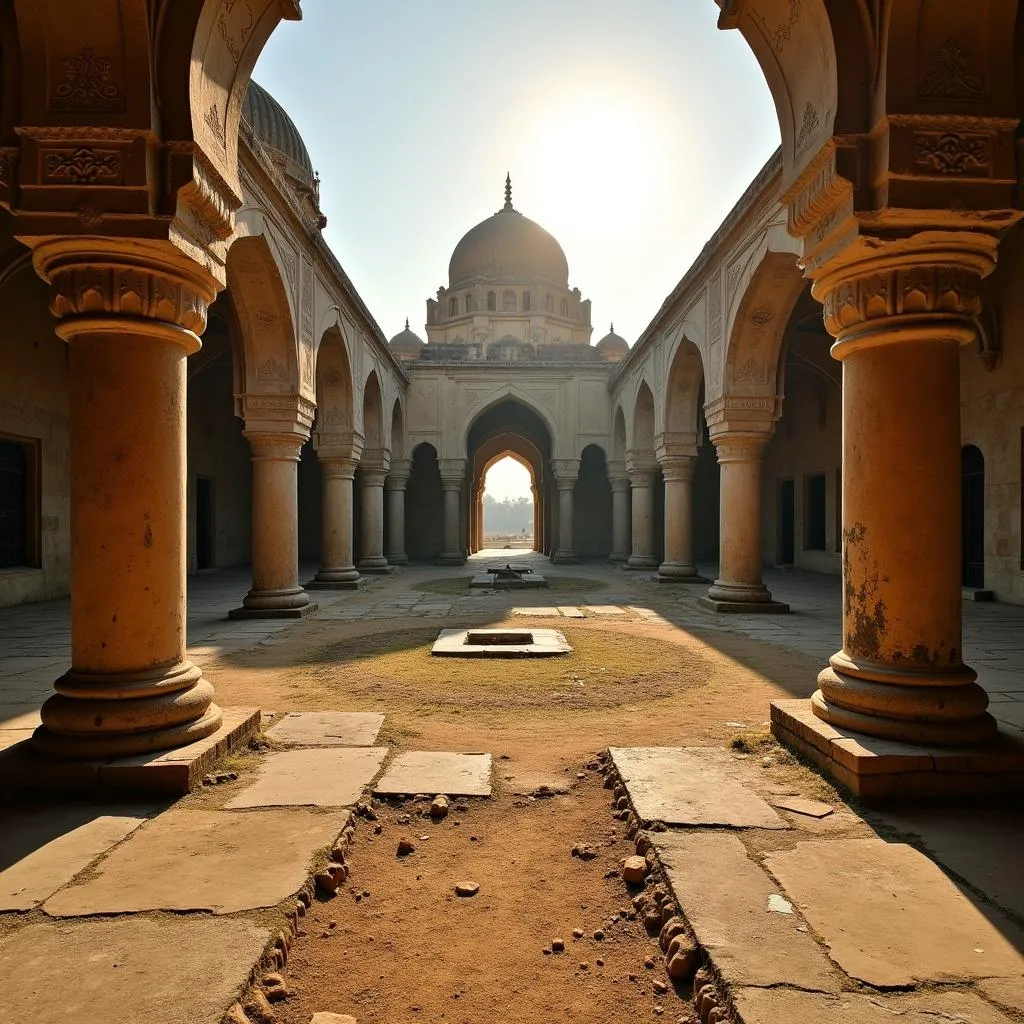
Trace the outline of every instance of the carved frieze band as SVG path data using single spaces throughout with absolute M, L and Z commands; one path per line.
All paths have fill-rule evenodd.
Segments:
M 246 433 L 250 446 L 252 459 L 264 459 L 278 461 L 300 461 L 304 439 L 275 435 L 262 435 L 255 433 Z
M 770 438 L 766 436 L 748 436 L 734 437 L 727 434 L 720 438 L 713 439 L 719 464 L 734 462 L 758 462 L 762 460 L 765 446 Z
M 666 483 L 677 482 L 687 482 L 693 479 L 696 462 L 695 457 L 671 456 L 659 460 Z

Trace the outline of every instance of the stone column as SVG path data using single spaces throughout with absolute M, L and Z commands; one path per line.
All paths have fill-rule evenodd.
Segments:
M 632 523 L 632 549 L 626 565 L 631 568 L 649 568 L 657 566 L 658 562 L 654 552 L 654 488 L 656 476 L 659 471 L 652 454 L 650 462 L 639 458 L 629 460 L 628 471 L 632 495 L 631 519 Z
M 322 565 L 313 582 L 319 588 L 350 589 L 358 586 L 359 574 L 354 565 L 353 554 L 353 480 L 357 462 L 355 458 L 326 455 L 323 451 L 318 451 L 322 478 Z
M 462 508 L 462 492 L 465 481 L 465 461 L 457 459 L 445 459 L 440 462 L 440 470 L 444 495 L 444 547 L 439 557 L 439 562 L 451 564 L 463 564 L 467 558 L 462 542 L 461 512 Z
M 389 572 L 388 562 L 384 555 L 384 485 L 389 469 L 389 457 L 386 451 L 365 452 L 359 464 L 359 477 L 361 490 L 361 521 L 360 525 L 361 557 L 358 563 L 358 568 L 362 573 L 381 574 Z
M 761 506 L 763 454 L 771 435 L 771 427 L 746 433 L 728 432 L 712 436 L 720 466 L 720 556 L 719 575 L 700 604 L 710 610 L 725 612 L 788 612 L 788 606 L 775 601 L 762 579 L 763 565 Z
M 389 472 L 384 485 L 387 498 L 389 549 L 386 553 L 387 562 L 392 565 L 406 564 L 409 560 L 405 550 L 405 496 L 411 468 L 410 460 L 392 460 Z
M 249 441 L 253 466 L 252 523 L 252 585 L 241 607 L 228 612 L 230 618 L 288 618 L 299 617 L 315 609 L 298 579 L 298 525 L 297 470 L 305 437 L 291 433 L 271 434 L 246 430 L 245 435 Z
M 51 310 L 58 319 L 56 333 L 69 344 L 70 490 L 72 571 L 71 592 L 71 669 L 54 683 L 57 692 L 44 703 L 33 743 L 42 751 L 65 758 L 98 759 L 158 751 L 191 743 L 217 732 L 223 719 L 201 670 L 186 659 L 186 356 L 199 350 L 207 306 L 214 299 L 215 283 L 197 264 L 144 243 L 84 238 L 43 242 L 34 253 L 35 269 L 51 283 Z
M 694 562 L 693 549 L 693 510 L 692 503 L 693 481 L 696 459 L 695 453 L 683 455 L 663 455 L 659 460 L 665 481 L 665 560 L 659 568 L 659 581 L 697 583 L 707 582 L 705 578 L 698 575 Z
M 977 342 L 973 318 L 981 313 L 981 279 L 994 262 L 991 252 L 943 251 L 938 244 L 922 252 L 893 254 L 828 275 L 815 283 L 814 294 L 824 301 L 826 326 L 837 340 L 832 352 L 843 364 L 843 646 L 820 676 L 811 704 L 816 715 L 833 725 L 899 741 L 945 745 L 980 742 L 996 734 L 996 721 L 986 712 L 987 696 L 962 660 L 960 550 L 961 540 L 959 346 Z
M 608 475 L 612 493 L 612 549 L 609 556 L 609 562 L 622 563 L 627 561 L 631 552 L 630 509 L 630 482 L 623 462 L 609 462 L 608 467 Z
M 538 488 L 535 484 L 531 486 L 531 491 L 533 506 L 533 531 L 532 550 L 539 551 L 543 551 L 543 524 L 540 512 L 539 492 Z
M 574 492 L 579 470 L 579 459 L 567 460 L 559 459 L 552 462 L 559 496 L 558 517 L 558 546 L 552 557 L 552 561 L 557 564 L 575 563 L 578 559 L 574 546 Z

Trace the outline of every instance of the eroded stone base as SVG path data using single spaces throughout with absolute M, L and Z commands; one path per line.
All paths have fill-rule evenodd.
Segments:
M 772 732 L 778 740 L 800 754 L 858 797 L 870 800 L 881 800 L 911 796 L 940 796 L 1024 793 L 1024 742 L 1004 733 L 985 746 L 960 748 L 920 746 L 872 737 L 835 727 L 814 716 L 808 700 L 779 700 L 771 703 Z
M 223 708 L 223 724 L 217 732 L 190 745 L 172 750 L 114 759 L 87 761 L 70 761 L 42 754 L 27 740 L 0 751 L 0 793 L 56 793 L 62 795 L 92 793 L 99 791 L 119 791 L 152 794 L 181 795 L 190 792 L 222 757 L 246 743 L 258 731 L 261 717 L 259 708 Z
M 356 590 L 366 585 L 367 581 L 365 577 L 361 576 L 353 580 L 335 581 L 331 581 L 327 582 L 314 579 L 304 584 L 304 589 L 309 590 Z
M 296 619 L 305 617 L 318 610 L 318 603 L 311 602 L 306 605 L 298 608 L 249 608 L 242 606 L 228 611 L 228 618 L 236 620 L 259 619 Z
M 785 614 L 790 612 L 790 605 L 778 601 L 756 602 L 734 602 L 720 601 L 705 596 L 698 599 L 698 607 L 706 611 L 724 614 Z

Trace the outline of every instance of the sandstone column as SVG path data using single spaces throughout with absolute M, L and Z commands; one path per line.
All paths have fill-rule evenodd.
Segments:
M 218 731 L 223 717 L 199 668 L 186 659 L 186 357 L 199 349 L 207 308 L 215 293 L 215 282 L 197 265 L 141 243 L 86 238 L 43 242 L 33 254 L 37 271 L 51 283 L 51 310 L 58 319 L 57 334 L 69 343 L 70 487 L 72 568 L 71 601 L 71 669 L 54 683 L 57 692 L 44 703 L 33 743 L 44 752 L 69 758 L 105 758 L 156 751 L 191 743 Z
M 344 589 L 357 587 L 359 574 L 354 565 L 353 554 L 353 480 L 357 462 L 356 458 L 325 454 L 323 450 L 318 450 L 322 479 L 322 565 L 315 578 L 316 586 Z
M 770 425 L 761 430 L 712 434 L 720 467 L 720 556 L 719 575 L 700 604 L 715 611 L 788 612 L 788 606 L 775 601 L 762 579 L 763 564 L 761 504 L 763 453 L 772 433 Z
M 630 481 L 625 469 L 625 463 L 611 461 L 608 465 L 608 474 L 612 492 L 612 549 L 608 560 L 612 562 L 626 562 L 629 557 L 631 549 L 630 518 Z
M 385 450 L 365 451 L 359 465 L 359 477 L 361 489 L 361 521 L 360 526 L 361 556 L 358 563 L 359 570 L 364 573 L 380 574 L 388 572 L 388 562 L 384 555 L 384 485 L 389 469 L 389 455 Z
M 298 578 L 298 527 L 297 470 L 305 437 L 292 433 L 275 434 L 245 430 L 249 442 L 253 466 L 252 525 L 252 585 L 241 607 L 228 612 L 231 618 L 279 618 L 298 617 L 314 609 Z
M 632 524 L 632 548 L 627 564 L 630 568 L 648 568 L 657 566 L 658 562 L 654 552 L 655 548 L 654 523 L 654 489 L 658 468 L 652 457 L 648 460 L 641 457 L 630 458 L 627 464 L 632 494 L 631 520 Z
M 465 461 L 460 459 L 446 459 L 441 461 L 439 465 L 444 495 L 444 547 L 439 557 L 440 562 L 452 564 L 463 564 L 467 558 L 462 542 L 462 492 L 465 480 Z
M 693 509 L 692 502 L 693 484 L 696 456 L 695 452 L 691 454 L 663 454 L 659 459 L 665 482 L 665 560 L 659 568 L 659 580 L 666 582 L 707 582 L 696 571 L 693 552 Z
M 533 536 L 531 550 L 538 551 L 543 551 L 543 523 L 541 515 L 541 510 L 538 487 L 534 483 L 531 487 L 531 493 L 533 505 Z
M 992 267 L 992 253 L 981 248 L 987 237 L 964 242 L 977 250 L 944 249 L 940 242 L 918 252 L 880 255 L 816 280 L 813 293 L 824 301 L 826 326 L 837 340 L 832 354 L 843 362 L 843 646 L 818 677 L 820 690 L 811 698 L 815 715 L 835 725 L 895 740 L 943 745 L 982 741 L 996 733 L 996 722 L 986 711 L 988 697 L 962 659 L 960 554 L 960 442 L 959 346 L 977 341 L 973 319 L 981 312 L 981 277 Z
M 557 564 L 572 563 L 578 561 L 574 545 L 573 529 L 574 525 L 574 492 L 579 470 L 579 460 L 560 460 L 553 461 L 553 466 L 559 495 L 558 534 L 558 547 L 551 560 Z
M 409 560 L 405 550 L 405 508 L 406 488 L 408 483 L 411 467 L 410 460 L 399 459 L 391 462 L 389 472 L 384 485 L 387 498 L 388 532 L 389 548 L 386 554 L 387 562 L 392 565 L 406 564 Z

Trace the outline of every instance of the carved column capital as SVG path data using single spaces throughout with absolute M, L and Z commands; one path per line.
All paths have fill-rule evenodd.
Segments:
M 385 489 L 389 491 L 404 491 L 407 486 L 411 471 L 411 461 L 407 459 L 393 459 L 390 465 L 389 472 L 385 484 Z
M 580 463 L 578 459 L 553 459 L 550 464 L 559 490 L 573 488 L 578 478 Z
M 165 245 L 137 242 L 133 240 L 69 237 L 52 239 L 37 245 L 33 252 L 34 269 L 51 285 L 50 310 L 58 320 L 55 332 L 67 341 L 82 333 L 138 334 L 157 335 L 182 346 L 189 354 L 201 348 L 200 336 L 206 325 L 207 308 L 216 296 L 217 282 L 205 269 Z
M 323 480 L 332 479 L 352 480 L 354 476 L 358 462 L 356 459 L 338 456 L 324 455 L 318 452 L 318 459 L 320 463 Z
M 667 456 L 658 460 L 666 482 L 687 482 L 693 479 L 696 463 L 696 456 Z
M 305 439 L 297 436 L 284 434 L 271 434 L 243 431 L 243 435 L 249 440 L 252 460 L 289 461 L 299 462 L 301 457 L 301 452 Z
M 438 463 L 443 486 L 445 490 L 460 490 L 464 482 L 466 471 L 466 459 L 441 459 Z
M 841 360 L 854 350 L 881 345 L 927 340 L 969 344 L 977 339 L 975 322 L 983 307 L 983 278 L 994 268 L 995 252 L 983 235 L 973 247 L 957 248 L 938 239 L 934 248 L 896 249 L 851 262 L 819 276 L 813 286 L 813 294 L 823 303 L 825 327 L 836 339 L 832 355 Z
M 715 446 L 719 464 L 741 462 L 759 462 L 763 459 L 764 449 L 770 439 L 770 435 L 760 434 L 723 434 L 711 439 Z

